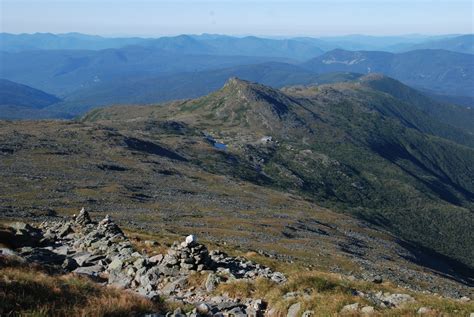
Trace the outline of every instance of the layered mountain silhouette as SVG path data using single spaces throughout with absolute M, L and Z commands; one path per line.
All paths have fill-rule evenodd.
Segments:
M 55 115 L 44 108 L 62 101 L 62 100 L 55 96 L 34 88 L 4 79 L 0 79 L 0 118 L 7 119 L 22 119 L 31 118 L 54 117 Z M 55 114 L 60 117 L 65 116 L 65 114 Z
M 474 54 L 474 34 L 468 34 L 466 35 L 452 37 L 444 39 L 432 40 L 426 42 L 408 46 L 405 50 L 430 49 L 440 49 L 453 51 L 457 52 L 470 54 Z
M 12 52 L 0 52 L 2 62 L 0 77 L 27 85 L 59 96 L 64 101 L 48 108 L 51 113 L 63 113 L 69 116 L 81 114 L 95 107 L 113 104 L 144 104 L 204 96 L 222 85 L 228 77 L 235 76 L 279 88 L 284 86 L 302 84 L 320 84 L 329 73 L 338 72 L 367 74 L 376 72 L 385 74 L 420 90 L 438 100 L 472 106 L 474 79 L 473 55 L 441 50 L 420 50 L 397 54 L 378 51 L 347 51 L 338 49 L 319 55 L 314 58 L 302 63 L 295 60 L 299 46 L 290 41 L 276 40 L 263 41 L 257 37 L 233 38 L 206 36 L 182 36 L 149 40 L 140 44 L 100 50 L 27 50 Z M 217 39 L 227 44 L 220 46 L 216 44 Z M 297 43 L 303 43 L 309 39 L 299 39 Z
M 382 73 L 401 81 L 416 88 L 420 88 L 441 94 L 464 96 L 472 96 L 474 84 L 474 59 L 472 55 L 440 50 L 418 50 L 395 54 L 387 52 L 369 51 L 349 51 L 337 49 L 319 56 L 303 64 L 306 69 L 320 73 L 340 71 L 363 73 Z
M 30 107 L 36 109 L 40 109 L 50 105 L 59 101 L 60 99 L 55 96 L 36 89 L 31 87 L 0 78 L 0 105 L 10 105 L 17 106 Z

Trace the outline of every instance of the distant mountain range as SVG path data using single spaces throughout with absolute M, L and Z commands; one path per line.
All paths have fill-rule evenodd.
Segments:
M 0 52 L 0 57 L 2 64 L 0 71 L 0 77 L 26 84 L 62 97 L 74 91 L 98 85 L 103 82 L 119 80 L 126 78 L 130 79 L 186 72 L 194 72 L 212 69 L 224 68 L 239 65 L 246 65 L 272 61 L 288 61 L 285 59 L 248 56 L 187 55 L 170 53 L 159 49 L 137 46 L 118 49 L 109 49 L 96 51 L 86 50 L 53 50 L 25 51 L 16 53 Z
M 146 41 L 146 39 L 140 38 L 109 38 L 93 35 L 89 35 L 78 33 L 55 34 L 49 33 L 19 34 L 0 33 L 0 50 L 3 51 L 13 52 L 39 50 L 61 50 L 65 49 L 80 50 L 98 50 L 110 48 L 118 48 L 130 45 L 134 45 L 142 43 Z
M 473 36 L 452 36 L 437 38 L 415 37 L 388 37 L 352 36 L 320 39 L 308 38 L 282 39 L 266 39 L 255 37 L 234 37 L 218 35 L 186 35 L 153 39 L 131 38 L 105 38 L 74 33 L 59 35 L 50 34 L 14 35 L 1 33 L 0 78 L 23 84 L 56 96 L 61 99 L 37 113 L 38 117 L 75 116 L 95 107 L 113 104 L 143 104 L 198 97 L 217 89 L 230 77 L 235 76 L 277 88 L 293 85 L 306 85 L 355 79 L 357 74 L 382 73 L 420 90 L 435 99 L 448 103 L 457 103 L 469 107 L 474 105 L 474 55 L 442 50 L 425 49 L 398 53 L 379 51 L 352 51 L 336 49 L 324 53 L 320 46 L 325 49 L 341 45 L 351 47 L 380 47 L 397 43 L 403 39 L 413 46 L 422 42 L 426 45 L 447 41 L 445 45 L 469 41 Z M 349 75 L 324 75 L 335 72 L 352 73 Z M 35 117 L 30 112 L 27 117 Z
M 295 86 L 315 86 L 334 83 L 357 82 L 416 105 L 422 111 L 429 114 L 450 125 L 468 130 L 474 133 L 474 111 L 470 108 L 458 106 L 437 96 L 431 96 L 408 87 L 393 79 L 375 74 L 366 77 L 361 81 L 362 74 L 346 72 L 315 74 L 295 65 L 271 62 L 262 64 L 230 67 L 223 69 L 189 73 L 181 73 L 156 77 L 148 77 L 132 79 L 127 78 L 101 83 L 92 87 L 83 88 L 69 94 L 63 100 L 52 95 L 51 103 L 34 111 L 30 110 L 36 104 L 31 98 L 28 90 L 16 89 L 18 104 L 10 102 L 10 111 L 0 114 L 0 118 L 12 119 L 49 118 L 70 118 L 84 113 L 94 108 L 117 104 L 150 104 L 182 99 L 196 98 L 208 94 L 224 84 L 231 77 L 236 76 L 277 88 Z M 31 102 L 32 106 L 25 111 L 24 105 Z M 17 113 L 13 115 L 14 109 L 11 105 L 16 105 Z M 17 87 L 27 87 L 18 83 Z M 377 80 L 367 80 L 370 78 L 377 78 Z
M 156 49 L 163 52 L 176 53 L 183 55 L 210 55 L 233 56 L 239 55 L 246 56 L 258 56 L 287 58 L 303 60 L 319 55 L 324 52 L 317 46 L 317 42 L 303 41 L 296 39 L 269 39 L 250 36 L 245 37 L 217 36 L 200 36 L 182 35 L 171 37 L 149 38 L 107 38 L 74 33 L 56 35 L 47 33 L 25 34 L 16 35 L 5 33 L 0 33 L 1 51 L 15 52 L 39 50 L 100 50 L 114 48 L 123 48 L 129 46 L 138 46 Z
M 253 36 L 239 37 L 214 34 L 190 35 L 183 35 L 157 38 L 123 37 L 111 38 L 77 33 L 55 34 L 50 33 L 18 34 L 0 33 L 0 50 L 14 52 L 29 50 L 61 50 L 66 49 L 89 50 L 98 50 L 110 48 L 120 48 L 131 45 L 150 46 L 174 52 L 178 51 L 182 54 L 242 55 L 284 57 L 295 59 L 309 59 L 323 52 L 335 49 L 356 50 L 377 50 L 394 52 L 403 50 L 426 49 L 443 49 L 466 53 L 472 53 L 472 35 L 451 35 L 429 36 L 417 35 L 395 36 L 377 36 L 355 35 L 328 37 L 303 37 L 271 39 Z
M 196 98 L 207 94 L 219 88 L 231 77 L 237 77 L 265 84 L 277 88 L 293 85 L 312 84 L 319 84 L 331 82 L 352 80 L 359 77 L 359 74 L 324 74 L 320 75 L 307 71 L 299 66 L 283 63 L 270 62 L 261 64 L 236 66 L 222 69 L 197 72 L 187 72 L 154 77 L 134 78 L 122 78 L 79 90 L 66 96 L 65 100 L 60 104 L 50 107 L 77 114 L 81 114 L 94 107 L 115 104 L 148 104 L 180 99 Z
M 20 84 L 4 79 L 0 79 L 0 118 L 5 119 L 29 119 L 49 117 L 62 117 L 66 114 L 54 114 L 45 109 L 46 107 L 61 101 L 58 97 L 33 88 L 25 85 Z
M 439 39 L 413 45 L 406 48 L 405 50 L 432 49 L 440 49 L 453 51 L 463 53 L 474 54 L 474 34 L 469 34 L 467 35 L 460 36 L 449 38 Z
M 301 65 L 306 69 L 319 73 L 342 71 L 362 73 L 381 73 L 399 80 L 409 85 L 441 94 L 463 96 L 474 96 L 474 55 L 458 53 L 442 50 L 419 50 L 396 54 L 387 52 L 375 51 L 348 51 L 339 49 L 325 53 Z
M 19 84 L 5 79 L 0 79 L 0 105 L 14 105 L 34 108 L 35 109 L 40 109 L 57 102 L 61 100 L 54 96 L 28 86 Z

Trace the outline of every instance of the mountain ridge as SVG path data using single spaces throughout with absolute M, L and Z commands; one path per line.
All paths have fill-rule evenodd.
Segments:
M 412 86 L 431 90 L 435 90 L 439 93 L 458 95 L 473 96 L 471 87 L 474 86 L 474 62 L 472 55 L 442 50 L 419 50 L 400 53 L 396 53 L 373 51 L 350 51 L 338 49 L 326 53 L 302 64 L 302 66 L 310 70 L 321 73 L 325 72 L 346 71 L 366 74 L 371 72 L 382 73 Z

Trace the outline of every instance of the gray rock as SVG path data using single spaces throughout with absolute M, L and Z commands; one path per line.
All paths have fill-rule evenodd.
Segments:
M 179 268 L 175 267 L 171 267 L 164 265 L 159 265 L 158 267 L 161 273 L 165 275 L 166 276 L 177 276 L 179 273 Z
M 359 303 L 356 303 L 352 304 L 346 305 L 341 309 L 341 313 L 350 313 L 357 312 L 359 308 Z
M 68 255 L 72 253 L 73 252 L 68 245 L 62 245 L 58 247 L 53 249 L 52 251 L 57 254 L 64 255 Z
M 212 273 L 210 273 L 207 278 L 205 282 L 206 291 L 209 292 L 211 292 L 215 290 L 220 281 L 220 279 L 216 274 Z
M 163 260 L 164 256 L 162 254 L 158 254 L 158 255 L 153 256 L 149 258 L 149 262 L 154 263 L 161 263 Z
M 382 302 L 388 306 L 391 307 L 400 307 L 407 303 L 416 301 L 415 300 L 412 296 L 411 296 L 407 294 L 393 294 L 386 296 L 382 297 Z
M 290 306 L 288 310 L 287 317 L 296 317 L 300 316 L 298 314 L 301 309 L 302 304 L 298 302 Z
M 146 264 L 146 260 L 143 258 L 138 258 L 133 264 L 133 266 L 137 269 L 139 269 L 145 266 Z
M 117 270 L 113 270 L 109 272 L 108 283 L 117 287 L 124 288 L 129 288 L 133 279 L 129 276 L 127 276 L 124 272 Z
M 144 287 L 150 286 L 153 290 L 155 287 L 158 283 L 160 276 L 160 272 L 158 268 L 154 267 L 144 273 L 139 279 L 141 285 Z
M 72 272 L 81 275 L 85 275 L 93 277 L 98 276 L 99 273 L 103 271 L 104 268 L 103 267 L 99 265 L 94 265 L 96 266 L 80 267 L 76 269 Z
M 112 262 L 109 264 L 108 269 L 111 270 L 118 270 L 122 269 L 123 265 L 124 264 L 122 260 L 118 258 L 114 258 Z
M 271 275 L 271 280 L 279 284 L 282 283 L 286 282 L 286 278 L 283 274 L 279 272 L 276 272 Z
M 246 317 L 251 315 L 243 309 L 242 307 L 238 306 L 233 308 L 229 311 L 226 313 L 230 316 L 239 317 Z
M 79 252 L 74 255 L 73 254 L 73 259 L 76 261 L 79 266 L 84 266 L 92 256 L 93 255 L 89 252 L 83 251 L 84 252 Z
M 161 288 L 160 292 L 164 295 L 168 296 L 172 294 L 177 292 L 179 289 L 183 289 L 186 283 L 187 277 L 185 276 L 183 277 L 177 278 L 177 279 L 173 281 L 168 283 L 162 288 Z
M 204 315 L 204 316 L 209 314 L 211 310 L 211 308 L 205 303 L 201 303 L 196 306 L 196 312 L 200 315 Z
M 62 238 L 66 236 L 71 233 L 73 233 L 73 230 L 69 224 L 65 224 L 62 228 L 60 228 L 58 235 L 61 239 Z

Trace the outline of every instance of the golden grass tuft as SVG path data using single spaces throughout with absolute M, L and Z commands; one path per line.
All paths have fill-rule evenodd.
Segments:
M 127 291 L 109 287 L 103 287 L 85 278 L 72 275 L 50 275 L 36 267 L 19 263 L 4 257 L 0 257 L 0 316 L 132 316 L 137 316 L 149 312 L 163 311 L 164 307 L 163 303 L 156 303 Z
M 385 309 L 377 308 L 374 316 L 418 316 L 417 312 L 420 307 L 430 307 L 433 311 L 425 316 L 467 316 L 474 311 L 474 302 L 465 303 L 451 299 L 443 298 L 433 295 L 427 295 L 411 292 L 405 289 L 400 289 L 387 283 L 380 285 L 362 281 L 352 281 L 343 278 L 337 274 L 313 271 L 290 273 L 287 283 L 278 285 L 267 279 L 258 279 L 254 281 L 240 281 L 236 280 L 221 284 L 216 291 L 217 295 L 226 293 L 233 296 L 261 298 L 266 300 L 274 313 L 279 316 L 286 316 L 287 310 L 294 303 L 299 302 L 303 305 L 301 311 L 312 310 L 316 312 L 316 316 L 337 316 L 343 307 L 348 304 L 359 303 L 361 307 L 374 305 L 363 298 L 353 295 L 352 290 L 375 291 L 381 290 L 393 293 L 408 293 L 415 297 L 416 301 L 398 309 Z M 296 297 L 284 299 L 284 295 L 291 292 L 297 292 Z M 361 316 L 360 311 L 353 314 L 346 314 L 343 316 Z
M 203 287 L 209 274 L 208 273 L 200 272 L 194 272 L 190 274 L 189 274 L 187 278 L 186 283 L 187 287 L 190 287 L 199 288 Z

